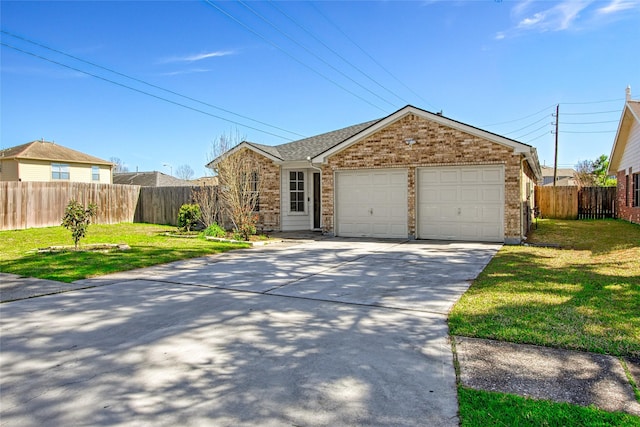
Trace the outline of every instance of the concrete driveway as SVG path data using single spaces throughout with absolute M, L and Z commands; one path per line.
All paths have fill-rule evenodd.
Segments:
M 1 304 L 0 381 L 1 394 L 0 423 L 4 426 L 77 425 L 302 426 L 374 425 L 386 426 L 458 425 L 455 379 L 450 346 L 447 337 L 446 313 L 499 248 L 498 244 L 330 240 L 279 245 L 190 260 L 84 281 L 97 287 Z

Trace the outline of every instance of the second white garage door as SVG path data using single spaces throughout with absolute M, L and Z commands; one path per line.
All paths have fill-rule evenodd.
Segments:
M 337 171 L 335 178 L 336 200 L 336 235 L 347 237 L 407 238 L 408 234 L 407 215 L 407 169 L 383 169 L 377 170 Z
M 504 167 L 500 165 L 486 166 L 438 167 L 422 168 L 418 170 L 418 238 L 426 239 L 485 241 L 500 242 L 504 241 Z

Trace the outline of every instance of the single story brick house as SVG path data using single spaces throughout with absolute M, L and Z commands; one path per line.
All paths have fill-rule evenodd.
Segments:
M 259 211 L 260 224 L 266 229 L 281 230 L 319 230 L 335 236 L 482 241 L 520 243 L 531 225 L 535 183 L 542 179 L 536 149 L 529 145 L 409 105 L 383 118 L 277 146 L 270 146 L 244 141 L 228 151 L 226 155 L 252 156 L 261 163 L 263 181 Z M 206 166 L 213 168 L 214 161 Z
M 640 224 L 640 101 L 631 100 L 630 88 L 627 88 L 626 100 L 610 156 L 609 175 L 615 175 L 617 179 L 617 192 L 616 207 L 618 218 Z

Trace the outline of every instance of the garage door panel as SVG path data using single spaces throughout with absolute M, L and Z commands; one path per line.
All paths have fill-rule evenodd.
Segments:
M 417 183 L 418 187 L 417 192 L 418 196 L 417 215 L 418 238 L 455 240 L 504 241 L 504 177 L 503 166 L 498 165 L 490 166 L 467 166 L 423 168 L 418 170 Z
M 460 179 L 459 175 L 459 171 L 455 170 L 449 170 L 447 171 L 442 171 L 440 175 L 438 180 L 435 182 L 438 182 L 442 184 L 453 183 L 458 183 Z
M 462 170 L 460 173 L 460 182 L 465 183 L 476 183 L 482 180 L 482 171 L 479 169 L 465 169 L 467 170 Z
M 503 184 L 502 172 L 502 168 L 496 168 L 486 169 L 483 171 L 482 178 L 482 182 L 484 183 Z
M 408 233 L 407 216 L 407 170 L 362 170 L 360 171 L 340 171 L 336 173 L 336 234 L 340 236 L 353 237 L 371 237 L 406 238 Z
M 464 187 L 460 189 L 460 201 L 465 203 L 476 202 L 481 202 L 483 199 L 483 193 L 482 189 L 477 187 L 467 188 Z

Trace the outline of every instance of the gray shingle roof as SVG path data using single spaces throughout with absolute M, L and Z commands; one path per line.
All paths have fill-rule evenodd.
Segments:
M 310 137 L 273 147 L 276 148 L 280 158 L 286 161 L 305 160 L 309 157 L 313 157 L 335 146 L 379 121 L 381 119 L 377 119 L 337 130 Z
M 178 186 L 190 186 L 195 184 L 157 171 L 153 171 L 151 172 L 113 173 L 113 183 L 118 184 L 137 185 L 145 187 L 155 187 Z

